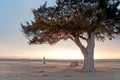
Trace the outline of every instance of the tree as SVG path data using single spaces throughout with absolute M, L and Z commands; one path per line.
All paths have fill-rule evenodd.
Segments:
M 120 2 L 116 0 L 115 2 L 111 2 L 110 0 L 57 0 L 56 3 L 56 5 L 52 7 L 47 7 L 47 3 L 45 1 L 45 4 L 41 6 L 37 9 L 33 9 L 32 11 L 34 15 L 34 20 L 30 22 L 26 22 L 28 23 L 25 25 L 21 24 L 23 31 L 23 32 L 28 40 L 29 40 L 29 44 L 48 44 L 52 45 L 61 40 L 65 40 L 70 39 L 79 47 L 84 57 L 84 61 L 83 68 L 81 68 L 85 71 L 91 72 L 95 70 L 94 67 L 94 55 L 95 39 L 97 39 L 99 41 L 103 41 L 107 38 L 111 40 L 119 36 L 120 32 L 119 20 L 120 18 L 120 12 L 118 8 L 117 8 Z M 81 41 L 82 40 L 86 41 L 87 45 L 88 46 L 84 46 Z

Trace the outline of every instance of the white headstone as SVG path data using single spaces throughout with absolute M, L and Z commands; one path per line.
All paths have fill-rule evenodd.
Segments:
M 46 64 L 46 60 L 44 56 L 42 60 L 43 64 Z

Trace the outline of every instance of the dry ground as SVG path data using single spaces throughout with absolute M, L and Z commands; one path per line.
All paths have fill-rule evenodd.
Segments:
M 33 61 L 0 61 L 0 80 L 120 80 L 120 61 L 114 62 L 116 61 L 111 62 L 107 63 L 109 62 L 100 61 L 96 63 L 95 68 L 96 66 L 96 71 L 94 72 L 89 72 L 91 73 L 86 72 L 82 72 L 81 70 L 81 66 L 75 67 L 69 67 L 69 62 L 61 62 L 59 61 L 47 62 L 47 64 L 42 64 L 41 62 Z

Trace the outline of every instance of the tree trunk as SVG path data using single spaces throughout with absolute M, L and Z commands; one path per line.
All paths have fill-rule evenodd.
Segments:
M 94 34 L 91 34 L 90 38 L 88 40 L 88 44 L 85 50 L 86 51 L 82 51 L 84 58 L 84 62 L 82 70 L 85 71 L 89 72 L 93 72 L 94 70 L 94 51 L 95 41 Z
M 82 69 L 84 71 L 89 72 L 93 72 L 94 70 L 94 62 L 93 53 L 87 53 L 87 55 L 84 55 L 84 63 Z

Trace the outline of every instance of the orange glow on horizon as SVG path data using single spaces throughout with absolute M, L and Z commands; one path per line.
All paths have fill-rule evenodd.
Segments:
M 2 57 L 13 58 L 11 57 L 16 58 L 27 58 L 38 59 L 42 59 L 45 55 L 46 59 L 83 59 L 83 56 L 80 50 L 72 41 L 68 40 L 69 41 L 61 42 L 57 43 L 57 45 L 51 45 L 53 46 L 48 45 L 34 46 L 29 46 L 27 45 L 25 49 L 19 48 L 18 50 L 17 47 L 12 47 L 12 49 L 10 45 L 9 47 L 10 48 L 6 51 L 4 48 L 1 53 L 3 53 L 1 59 Z M 94 58 L 95 59 L 120 59 L 120 53 L 119 44 L 114 44 L 109 42 L 109 44 L 107 43 L 99 43 L 97 42 L 95 47 Z
M 53 51 L 52 50 L 50 51 L 51 50 L 41 53 L 39 51 L 35 52 L 30 52 L 27 54 L 22 55 L 24 54 L 20 55 L 18 55 L 18 58 L 28 58 L 37 59 L 41 59 L 45 56 L 46 59 L 79 59 L 77 60 L 81 59 L 85 59 L 84 58 L 82 54 L 78 49 L 78 51 L 72 50 L 66 51 L 68 50 L 61 50 L 63 49 L 59 50 L 61 49 L 57 50 L 57 49 Z M 116 55 L 110 54 L 108 55 L 107 53 L 101 54 L 103 53 L 94 53 L 94 59 L 120 59 L 118 54 L 118 56 Z

